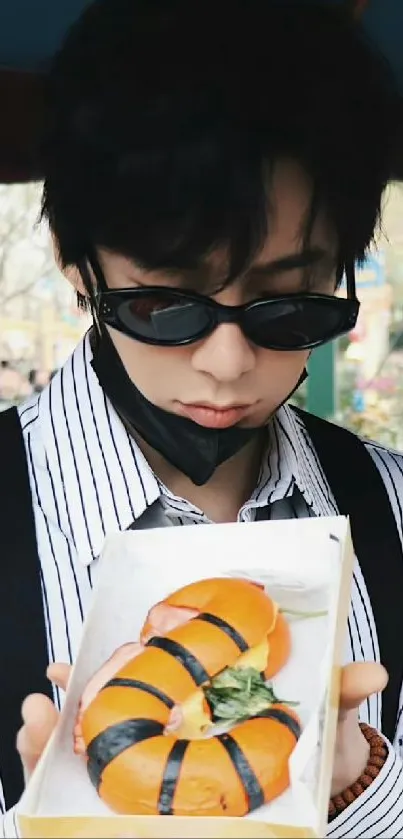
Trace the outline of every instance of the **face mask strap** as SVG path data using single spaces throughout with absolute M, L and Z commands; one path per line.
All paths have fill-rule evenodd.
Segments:
M 356 289 L 355 270 L 355 266 L 354 261 L 348 261 L 345 266 L 346 281 L 347 295 L 349 299 L 353 300 L 357 300 Z
M 99 292 L 108 291 L 108 287 L 101 267 L 94 253 L 89 248 L 88 256 L 81 261 L 78 266 L 84 285 L 88 293 L 92 316 L 98 333 L 102 333 L 102 328 L 99 317 Z M 95 277 L 96 282 L 95 289 L 91 271 Z

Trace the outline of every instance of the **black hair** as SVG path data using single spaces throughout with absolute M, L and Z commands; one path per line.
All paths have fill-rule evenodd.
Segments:
M 225 246 L 229 255 L 229 279 L 242 274 L 260 249 L 270 228 L 270 178 L 277 160 L 290 157 L 300 163 L 313 180 L 313 195 L 305 232 L 307 236 L 319 207 L 325 212 L 337 236 L 339 265 L 363 259 L 379 220 L 383 190 L 393 176 L 396 137 L 402 104 L 387 67 L 350 17 L 330 4 L 284 0 L 99 0 L 91 5 L 70 31 L 50 70 L 48 82 L 48 125 L 43 158 L 45 177 L 43 211 L 57 240 L 63 265 L 80 265 L 95 245 L 126 255 L 148 270 L 196 267 L 218 246 Z

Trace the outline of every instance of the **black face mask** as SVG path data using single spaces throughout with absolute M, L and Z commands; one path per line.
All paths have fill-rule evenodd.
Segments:
M 261 427 L 247 429 L 236 427 L 218 430 L 204 427 L 188 419 L 168 412 L 154 405 L 145 398 L 130 379 L 106 329 L 102 327 L 101 335 L 95 328 L 93 335 L 93 355 L 92 366 L 102 388 L 120 417 L 154 449 L 160 453 L 168 462 L 185 475 L 196 485 L 201 486 L 208 482 L 218 466 L 230 458 L 243 448 L 261 432 Z M 288 398 L 292 395 L 306 377 L 305 372 Z

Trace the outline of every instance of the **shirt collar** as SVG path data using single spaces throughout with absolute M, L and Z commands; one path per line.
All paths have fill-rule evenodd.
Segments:
M 82 563 L 88 564 L 101 553 L 105 537 L 119 530 L 127 530 L 166 490 L 154 474 L 134 439 L 130 436 L 101 388 L 91 365 L 92 355 L 88 333 L 63 368 L 54 376 L 47 390 L 42 393 L 39 405 L 40 423 L 53 496 L 45 512 L 74 544 Z M 289 407 L 281 407 L 270 426 L 270 442 L 263 463 L 259 482 L 250 502 L 254 506 L 262 506 L 286 497 L 297 486 L 316 516 L 329 513 L 329 488 L 325 478 L 318 468 L 317 459 L 302 422 Z
M 337 508 L 333 494 L 322 468 L 312 441 L 302 420 L 290 406 L 286 405 L 277 412 L 274 422 L 274 427 L 280 438 L 279 457 L 286 465 L 285 472 L 294 477 L 295 483 L 314 515 L 319 516 L 333 515 L 337 514 Z

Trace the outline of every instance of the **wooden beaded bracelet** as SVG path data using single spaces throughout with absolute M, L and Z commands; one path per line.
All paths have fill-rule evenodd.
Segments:
M 357 781 L 347 788 L 341 793 L 335 796 L 330 799 L 328 817 L 330 821 L 342 812 L 358 798 L 370 785 L 380 772 L 384 765 L 388 755 L 388 748 L 383 738 L 379 735 L 377 731 L 365 724 L 361 723 L 360 727 L 363 734 L 370 746 L 370 753 L 367 765 L 364 771 Z

